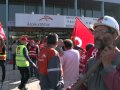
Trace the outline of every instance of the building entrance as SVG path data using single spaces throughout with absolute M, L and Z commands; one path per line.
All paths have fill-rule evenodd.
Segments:
M 19 39 L 21 36 L 25 36 L 29 38 L 30 39 L 34 39 L 35 41 L 40 40 L 42 40 L 46 35 L 47 37 L 48 33 L 57 33 L 59 37 L 59 38 L 63 39 L 70 38 L 72 30 L 73 29 L 68 29 L 54 28 L 9 28 L 9 40 L 11 41 Z

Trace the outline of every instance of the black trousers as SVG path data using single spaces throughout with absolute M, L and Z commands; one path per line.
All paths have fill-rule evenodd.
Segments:
M 15 66 L 16 62 L 14 61 L 16 61 L 15 57 L 16 59 L 16 54 L 13 54 L 13 70 L 15 70 Z
M 35 67 L 34 66 L 30 64 L 30 76 L 36 75 L 35 74 Z M 35 65 L 37 60 L 36 59 L 36 58 L 31 58 L 32 61 Z
M 21 83 L 18 88 L 20 89 L 24 88 L 26 84 L 29 79 L 30 75 L 29 74 L 29 68 L 27 67 L 18 67 L 19 70 L 21 75 Z
M 0 65 L 2 69 L 2 83 L 5 79 L 6 72 L 5 69 L 5 60 L 0 60 Z

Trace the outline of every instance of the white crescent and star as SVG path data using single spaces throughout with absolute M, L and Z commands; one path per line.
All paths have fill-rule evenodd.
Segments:
M 75 42 L 76 40 L 80 43 L 76 46 L 81 47 L 82 45 L 82 41 L 79 37 L 75 37 Z

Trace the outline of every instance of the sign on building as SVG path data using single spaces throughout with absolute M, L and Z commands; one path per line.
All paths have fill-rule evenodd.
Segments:
M 75 18 L 77 17 L 73 16 L 64 16 L 50 15 L 36 14 L 21 14 L 17 13 L 15 16 L 15 26 L 18 27 L 46 27 L 61 28 L 73 28 L 75 22 Z M 89 25 L 93 23 L 98 19 L 96 18 L 82 17 L 79 17 L 82 22 L 88 27 L 91 26 Z

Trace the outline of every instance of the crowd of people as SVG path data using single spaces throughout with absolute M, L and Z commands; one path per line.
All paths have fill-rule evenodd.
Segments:
M 87 44 L 85 49 L 82 48 L 74 45 L 74 41 L 70 39 L 64 39 L 66 40 L 59 39 L 59 36 L 55 33 L 49 33 L 41 43 L 37 44 L 36 44 L 34 40 L 30 40 L 29 41 L 27 37 L 22 37 L 19 39 L 19 43 L 15 42 L 12 46 L 13 50 L 12 49 L 13 61 L 13 70 L 15 70 L 15 66 L 17 66 L 19 71 L 20 71 L 21 77 L 21 82 L 19 86 L 17 87 L 21 90 L 27 90 L 26 88 L 26 84 L 28 80 L 30 77 L 35 77 L 39 79 L 40 81 L 39 85 L 40 83 L 41 90 L 76 90 L 76 85 L 86 74 L 97 62 L 101 60 L 101 62 L 89 76 L 81 86 L 80 85 L 78 90 L 120 90 L 120 52 L 116 45 L 116 42 L 115 42 L 119 35 L 119 25 L 118 23 L 113 17 L 109 16 L 105 16 L 101 18 L 100 18 L 93 24 L 91 28 L 91 32 L 94 36 L 94 44 L 89 43 Z M 5 66 L 6 56 L 4 40 L 0 37 L 0 65 L 2 68 L 2 78 L 1 82 L 3 82 L 5 78 Z

